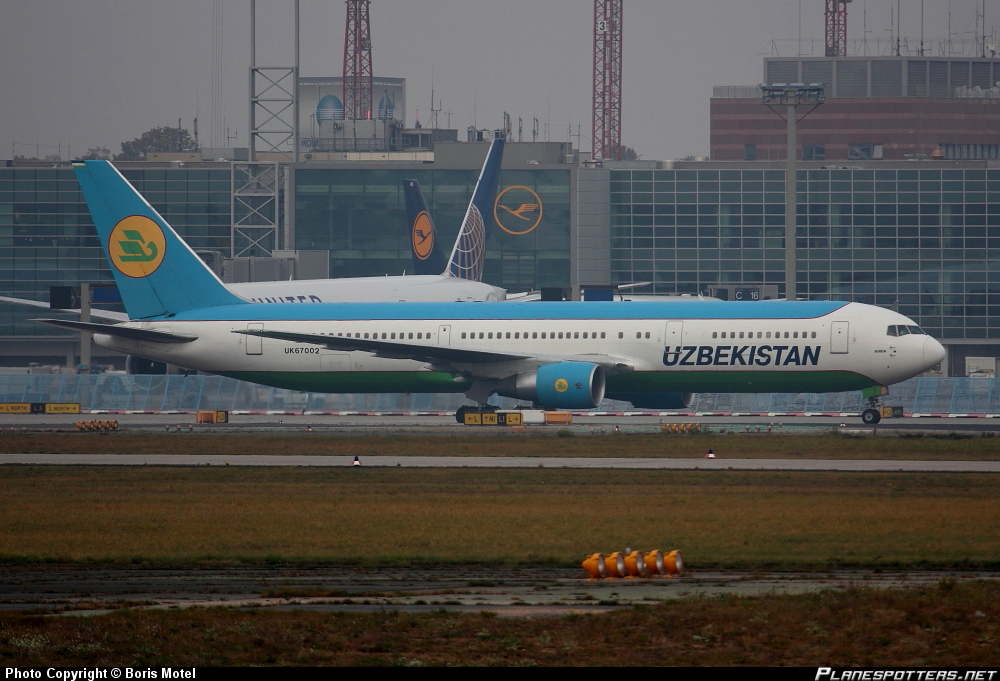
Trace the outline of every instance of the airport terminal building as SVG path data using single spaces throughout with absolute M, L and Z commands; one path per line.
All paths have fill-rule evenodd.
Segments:
M 778 292 L 784 298 L 784 167 L 778 162 L 626 162 L 592 168 L 567 161 L 564 145 L 509 144 L 499 184 L 499 205 L 539 204 L 530 223 L 503 213 L 489 236 L 484 280 L 513 292 L 556 287 L 578 295 L 581 288 L 652 281 L 637 293 L 696 294 L 719 288 Z M 892 308 L 910 317 L 949 348 L 946 375 L 964 375 L 965 356 L 1000 356 L 1000 163 L 988 160 L 910 162 L 868 161 L 853 167 L 824 167 L 821 161 L 801 164 L 797 181 L 798 298 L 857 301 Z M 233 226 L 233 162 L 121 163 L 122 172 L 197 251 L 219 256 L 213 263 L 229 280 L 244 280 L 249 271 L 283 274 L 290 270 L 263 266 L 270 261 L 318 251 L 327 266 L 292 271 L 297 278 L 398 275 L 412 269 L 401 180 L 419 179 L 443 244 L 452 244 L 488 145 L 460 142 L 433 163 L 326 162 L 294 164 L 278 207 L 289 218 L 280 231 L 280 248 L 243 244 L 240 258 Z M 46 301 L 52 285 L 114 285 L 69 164 L 12 163 L 0 168 L 0 295 Z M 26 366 L 29 362 L 75 366 L 79 339 L 28 321 L 44 311 L 0 303 L 0 343 L 4 366 Z M 99 355 L 95 363 L 122 363 Z
M 766 82 L 825 82 L 827 101 L 801 122 L 796 183 L 797 298 L 855 301 L 891 308 L 910 317 L 948 348 L 943 375 L 966 376 L 966 357 L 1000 357 L 1000 111 L 1000 61 L 979 58 L 825 57 L 765 59 Z M 578 299 L 582 290 L 645 282 L 634 293 L 784 298 L 785 201 L 784 122 L 763 104 L 757 86 L 715 87 L 710 107 L 712 161 L 593 162 L 567 142 L 507 142 L 488 235 L 484 281 L 512 292 L 545 289 Z M 405 125 L 405 80 L 382 78 L 377 118 L 345 122 L 338 78 L 301 78 L 295 153 L 265 153 L 236 149 L 202 149 L 200 153 L 150 154 L 146 161 L 117 163 L 119 169 L 218 274 L 228 282 L 396 275 L 413 271 L 402 181 L 419 180 L 443 247 L 453 244 L 494 130 L 455 130 Z M 93 285 L 95 306 L 114 306 L 114 284 L 69 162 L 0 161 L 0 295 L 48 302 L 51 286 Z M 0 302 L 0 371 L 33 363 L 77 368 L 79 337 L 28 321 L 51 312 Z M 124 358 L 95 347 L 94 363 L 123 367 Z

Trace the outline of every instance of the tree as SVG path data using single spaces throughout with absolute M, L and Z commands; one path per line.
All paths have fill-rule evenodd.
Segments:
M 111 160 L 111 153 L 109 149 L 104 147 L 98 147 L 96 148 L 88 148 L 87 152 L 80 158 L 83 160 Z
M 143 160 L 148 152 L 197 151 L 197 145 L 187 130 L 182 128 L 161 127 L 152 129 L 144 133 L 139 138 L 121 144 L 122 153 L 115 156 L 114 161 L 134 161 Z
M 631 147 L 623 145 L 621 148 L 621 160 L 630 161 L 638 160 L 642 157 Z

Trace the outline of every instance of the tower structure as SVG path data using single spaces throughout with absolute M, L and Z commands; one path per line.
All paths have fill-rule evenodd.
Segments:
M 369 13 L 370 0 L 346 0 L 347 10 L 345 31 L 343 70 L 343 94 L 344 116 L 345 120 L 367 120 L 373 118 L 373 81 Z
M 592 134 L 594 158 L 621 160 L 621 104 L 622 82 L 622 12 L 623 0 L 595 0 L 594 5 L 593 95 L 593 115 Z
M 825 38 L 826 42 L 825 51 L 825 56 L 846 56 L 846 47 L 847 3 L 852 0 L 825 0 L 826 5 L 825 12 Z

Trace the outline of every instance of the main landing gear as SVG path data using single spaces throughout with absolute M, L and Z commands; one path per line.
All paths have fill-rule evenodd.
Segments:
M 881 416 L 878 399 L 874 397 L 870 397 L 867 401 L 868 407 L 862 412 L 861 416 L 864 423 L 868 425 L 874 425 L 880 423 Z

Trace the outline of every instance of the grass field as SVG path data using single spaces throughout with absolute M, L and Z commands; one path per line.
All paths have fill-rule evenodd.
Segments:
M 89 561 L 187 564 L 201 561 L 260 562 L 472 563 L 480 562 L 577 564 L 587 553 L 631 548 L 681 548 L 690 567 L 797 568 L 848 566 L 1000 566 L 1000 476 L 991 474 L 943 474 L 586 470 L 554 469 L 258 468 L 52 467 L 17 466 L 0 468 L 0 558 L 6 562 Z
M 546 435 L 512 433 L 498 429 L 495 435 L 414 436 L 410 435 L 375 436 L 312 434 L 289 435 L 241 434 L 186 434 L 133 435 L 122 433 L 87 433 L 64 435 L 0 435 L 0 453 L 128 454 L 309 455 L 364 456 L 392 454 L 398 456 L 477 456 L 656 457 L 679 458 L 701 457 L 711 447 L 719 458 L 1000 460 L 1000 438 L 976 436 L 910 437 L 883 436 L 869 437 L 774 435 L 763 434 L 701 435 L 632 434 L 564 436 L 572 431 L 545 431 Z
M 646 666 L 650 665 L 731 666 L 960 667 L 995 668 L 997 643 L 1000 639 L 1000 583 L 944 581 L 931 588 L 888 591 L 858 589 L 791 596 L 697 598 L 602 614 L 533 619 L 504 619 L 476 614 L 437 613 L 433 614 L 277 612 L 248 609 L 219 609 L 172 611 L 123 611 L 96 617 L 45 617 L 0 613 L 0 655 L 5 665 L 78 667 L 87 666 L 180 667 L 197 665 L 366 666 Z

